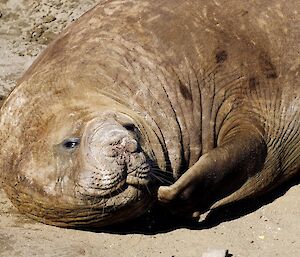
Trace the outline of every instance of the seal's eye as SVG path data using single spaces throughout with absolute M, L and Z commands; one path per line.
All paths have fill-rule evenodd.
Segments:
M 65 139 L 62 144 L 63 144 L 63 147 L 67 149 L 72 149 L 76 148 L 79 144 L 80 143 L 80 139 L 78 138 L 67 138 L 69 139 Z

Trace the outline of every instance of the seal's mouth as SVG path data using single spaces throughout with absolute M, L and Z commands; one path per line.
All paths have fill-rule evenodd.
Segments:
M 126 184 L 133 186 L 137 188 L 143 188 L 148 186 L 150 182 L 150 181 L 146 179 L 142 179 L 134 176 L 127 176 L 126 180 Z
M 107 172 L 106 170 L 106 175 L 99 178 L 97 178 L 97 173 L 90 171 L 89 174 L 93 174 L 85 179 L 81 179 L 81 181 L 76 184 L 76 192 L 83 197 L 99 197 L 106 198 L 115 195 L 123 193 L 130 186 L 136 188 L 137 190 L 150 192 L 152 182 L 150 174 L 151 170 L 151 167 L 149 163 L 146 162 L 141 164 L 136 168 L 134 170 L 130 170 L 128 166 L 120 168 L 119 172 Z

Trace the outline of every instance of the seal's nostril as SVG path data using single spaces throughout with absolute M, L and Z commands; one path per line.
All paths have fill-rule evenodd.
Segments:
M 126 124 L 123 125 L 123 126 L 126 130 L 134 132 L 135 130 L 136 129 L 134 124 L 130 123 Z
M 118 154 L 117 150 L 110 147 L 106 149 L 106 151 L 105 156 L 110 157 L 117 157 L 118 155 Z
M 130 140 L 132 141 L 127 141 L 125 145 L 125 149 L 129 152 L 133 153 L 137 151 L 138 146 L 136 141 L 134 140 Z

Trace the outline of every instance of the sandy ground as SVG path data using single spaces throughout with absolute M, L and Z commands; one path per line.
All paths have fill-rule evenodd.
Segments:
M 247 256 L 251 257 L 282 256 L 296 257 L 300 256 L 300 185 L 288 186 L 274 196 L 264 200 L 265 206 L 255 203 L 254 207 L 246 204 L 234 208 L 221 211 L 221 216 L 227 216 L 230 221 L 212 223 L 208 226 L 183 223 L 178 220 L 170 220 L 168 214 L 148 214 L 144 217 L 125 226 L 117 226 L 106 231 L 82 231 L 58 228 L 36 223 L 19 214 L 0 189 L 0 256 L 101 256 L 105 257 L 124 256 L 132 256 L 147 257 L 154 256 L 169 257 L 174 256 L 197 257 L 210 249 L 228 249 L 231 256 Z M 16 81 L 32 62 L 38 54 L 53 38 L 62 29 L 97 2 L 90 0 L 47 0 L 38 1 L 28 0 L 0 0 L 0 99 L 5 98 L 13 88 Z

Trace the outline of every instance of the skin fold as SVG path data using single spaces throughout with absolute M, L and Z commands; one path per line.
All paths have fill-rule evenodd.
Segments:
M 209 210 L 244 199 L 259 197 L 299 173 L 300 163 L 299 105 L 300 101 L 299 78 L 300 65 L 299 46 L 300 32 L 299 3 L 295 1 L 284 2 L 279 0 L 261 1 L 183 1 L 111 0 L 101 2 L 94 8 L 82 16 L 59 35 L 37 59 L 19 81 L 17 86 L 1 108 L 0 126 L 1 140 L 0 164 L 1 178 L 5 191 L 20 211 L 41 222 L 64 227 L 89 226 L 104 226 L 139 216 L 148 210 L 154 201 L 158 201 L 174 212 L 191 218 Z M 175 182 L 168 186 L 165 182 L 170 172 Z

